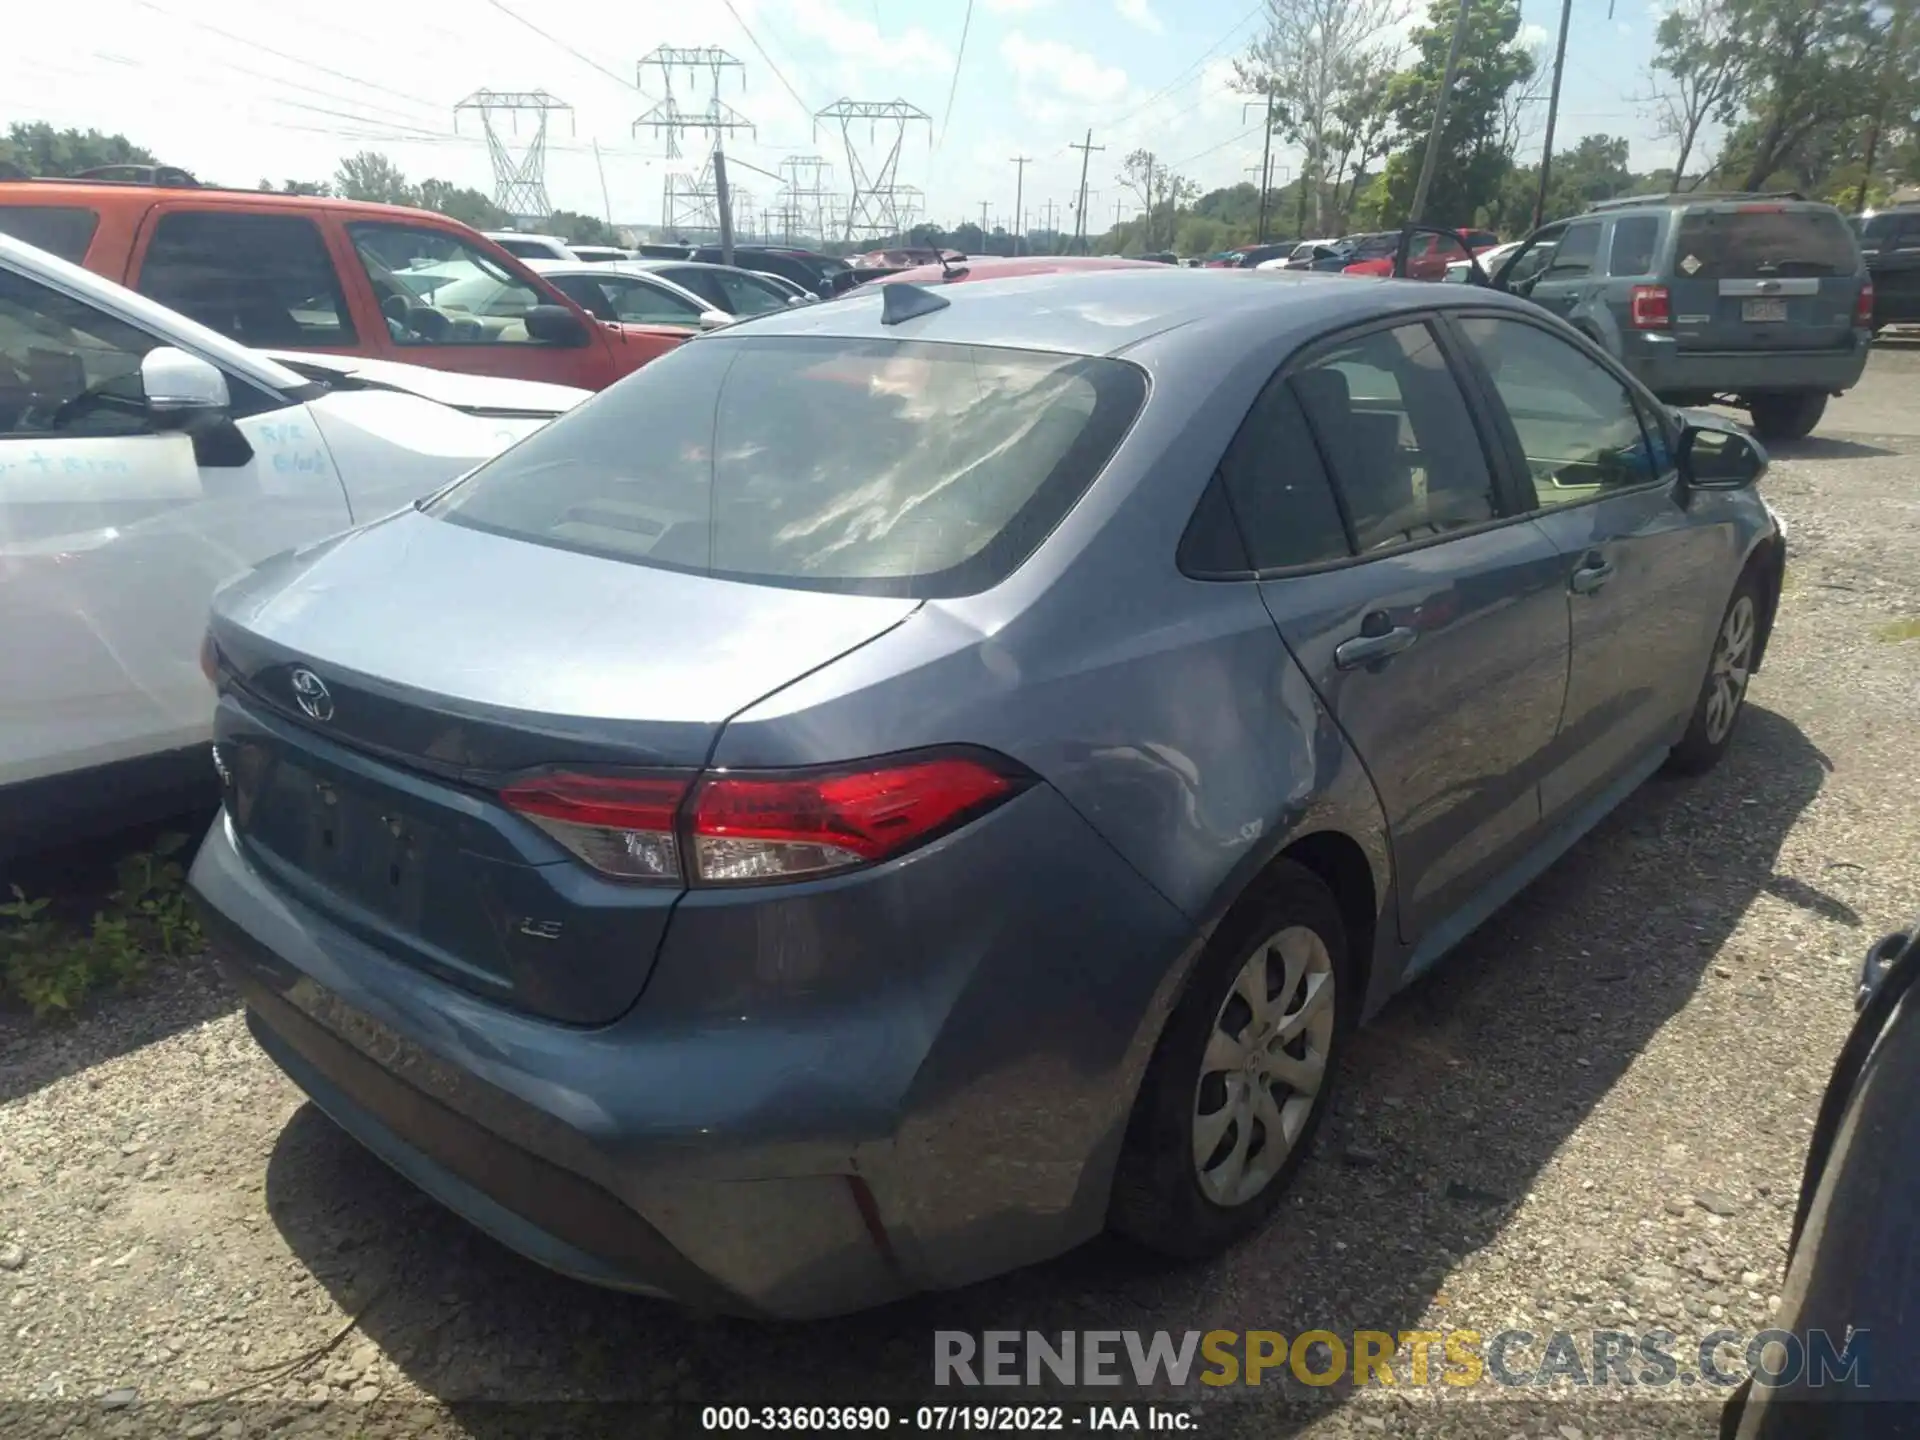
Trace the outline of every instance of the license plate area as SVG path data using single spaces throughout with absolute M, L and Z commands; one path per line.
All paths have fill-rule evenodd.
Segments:
M 1742 301 L 1742 319 L 1746 322 L 1785 322 L 1788 317 L 1787 300 L 1776 298 L 1749 298 Z

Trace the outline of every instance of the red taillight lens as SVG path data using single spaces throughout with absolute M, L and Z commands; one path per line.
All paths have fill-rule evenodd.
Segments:
M 1634 285 L 1630 291 L 1631 323 L 1635 329 L 1666 328 L 1671 322 L 1670 296 L 1667 287 L 1656 285 Z
M 501 791 L 501 800 L 596 870 L 623 879 L 679 884 L 683 878 L 675 820 L 691 784 L 690 776 L 623 776 L 551 774 L 516 783 Z
M 660 883 L 730 884 L 774 882 L 842 871 L 891 859 L 993 808 L 1023 788 L 1029 777 L 995 756 L 941 752 L 846 767 L 798 772 L 719 771 L 704 776 L 553 773 L 529 778 L 502 789 L 501 799 L 591 867 L 614 878 Z
M 938 755 L 857 769 L 783 775 L 721 772 L 702 780 L 691 802 L 689 816 L 695 879 L 711 883 L 761 882 L 839 871 L 892 858 L 995 806 L 1021 788 L 1021 780 L 1006 768 L 970 756 Z
M 1872 328 L 1875 293 L 1873 284 L 1870 280 L 1862 283 L 1856 303 L 1855 320 L 1856 325 L 1862 328 Z

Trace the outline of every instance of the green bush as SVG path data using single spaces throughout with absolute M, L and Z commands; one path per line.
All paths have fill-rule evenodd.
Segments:
M 165 835 L 149 850 L 128 855 L 116 866 L 116 887 L 84 928 L 51 916 L 49 898 L 29 898 L 16 884 L 10 901 L 0 902 L 0 1002 L 9 999 L 28 1005 L 37 1017 L 73 1013 L 91 994 L 118 989 L 143 975 L 155 963 L 180 959 L 198 949 L 202 938 L 185 889 L 185 868 L 179 857 L 187 842 L 183 835 Z

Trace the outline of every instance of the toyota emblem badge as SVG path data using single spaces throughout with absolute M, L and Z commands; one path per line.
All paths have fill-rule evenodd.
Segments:
M 306 668 L 295 668 L 291 673 L 290 682 L 298 707 L 309 717 L 320 722 L 330 721 L 334 713 L 334 701 L 328 688 L 318 675 Z

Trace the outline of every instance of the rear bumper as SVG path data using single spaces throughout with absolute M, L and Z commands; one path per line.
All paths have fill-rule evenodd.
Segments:
M 796 1319 L 841 1313 L 1035 1262 L 1090 1238 L 1104 1223 L 1113 1159 L 1177 961 L 1191 941 L 1189 924 L 1117 858 L 1054 792 L 1040 788 L 920 853 L 854 881 L 797 886 L 776 900 L 739 905 L 739 891 L 680 909 L 643 1002 L 616 1024 L 586 1030 L 504 1010 L 396 962 L 275 889 L 220 817 L 191 874 L 217 961 L 242 993 L 260 1046 L 342 1128 L 429 1194 L 510 1248 L 574 1278 L 725 1312 Z M 850 903 L 909 932 L 856 934 L 840 911 Z M 808 966 L 854 964 L 854 988 Z M 892 983 L 858 972 L 868 958 L 887 962 Z
M 1842 349 L 1758 351 L 1680 351 L 1670 339 L 1642 336 L 1628 337 L 1622 361 L 1633 375 L 1657 394 L 1666 396 L 1783 391 L 1843 392 L 1859 382 L 1871 348 L 1866 332 L 1860 330 L 1853 345 Z

